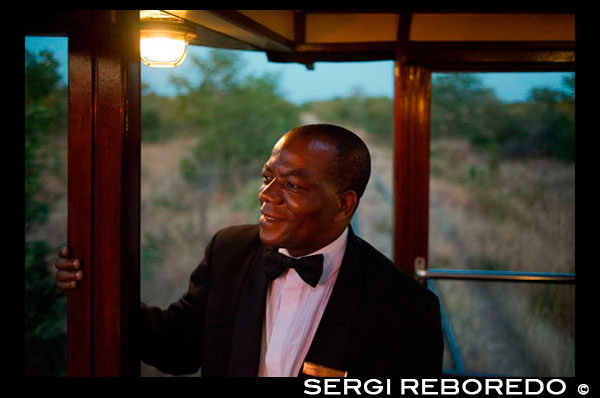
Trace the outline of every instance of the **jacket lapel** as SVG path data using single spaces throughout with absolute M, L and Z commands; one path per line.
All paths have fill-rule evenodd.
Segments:
M 359 242 L 350 227 L 346 251 L 334 287 L 304 362 L 309 362 L 340 370 L 347 370 L 347 362 L 346 357 L 361 298 L 365 267 Z
M 228 372 L 230 376 L 254 377 L 258 375 L 261 347 L 262 333 L 268 283 L 263 267 L 263 262 L 265 246 L 261 245 L 254 256 L 249 260 L 247 275 L 240 296 L 236 316 L 233 327 L 232 342 Z

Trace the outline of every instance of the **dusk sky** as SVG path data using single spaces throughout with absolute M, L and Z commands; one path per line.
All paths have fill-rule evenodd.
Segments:
M 331 62 L 316 62 L 312 71 L 307 69 L 304 65 L 293 63 L 276 63 L 268 62 L 265 52 L 235 51 L 243 55 L 247 73 L 258 75 L 268 72 L 277 74 L 281 93 L 288 101 L 297 104 L 312 100 L 324 100 L 345 96 L 357 89 L 369 96 L 393 96 L 393 61 L 335 63 Z M 481 73 L 484 84 L 494 89 L 498 97 L 505 102 L 517 102 L 526 101 L 530 88 L 544 86 L 556 89 L 563 88 L 562 78 L 571 73 L 545 73 Z M 157 69 L 141 65 L 142 82 L 148 84 L 153 92 L 162 95 L 175 95 L 174 87 L 169 83 L 169 76 L 181 74 L 193 76 L 193 64 L 187 59 L 179 67 L 171 69 Z M 66 85 L 67 67 L 67 38 L 59 38 L 25 37 L 25 48 L 36 53 L 43 49 L 51 50 L 61 64 L 60 71 Z M 205 47 L 188 46 L 188 55 L 195 55 L 203 58 L 210 49 Z

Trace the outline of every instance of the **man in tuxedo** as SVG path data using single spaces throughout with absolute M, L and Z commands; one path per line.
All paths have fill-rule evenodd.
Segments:
M 165 372 L 175 374 L 189 374 L 201 369 L 202 376 L 283 376 L 376 377 L 437 376 L 441 374 L 443 345 L 438 297 L 403 272 L 373 247 L 353 233 L 350 222 L 370 177 L 370 158 L 368 149 L 362 140 L 348 129 L 326 124 L 315 124 L 294 128 L 280 138 L 263 168 L 263 181 L 258 194 L 261 205 L 259 224 L 230 227 L 217 232 L 206 248 L 204 258 L 191 275 L 188 291 L 166 310 L 141 304 L 139 320 L 141 334 L 139 339 L 141 360 Z M 74 289 L 82 276 L 79 260 L 69 258 L 68 248 L 64 248 L 56 264 L 58 285 L 61 290 Z

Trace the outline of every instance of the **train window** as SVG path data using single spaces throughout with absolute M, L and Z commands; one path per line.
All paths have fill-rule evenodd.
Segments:
M 68 101 L 67 80 L 67 39 L 60 37 L 33 37 L 25 36 L 25 243 L 25 376 L 65 376 L 66 369 L 66 298 L 56 287 L 54 276 L 54 263 L 58 249 L 66 243 L 67 231 L 67 118 Z
M 343 98 L 322 100 L 320 91 L 313 91 L 315 100 L 302 100 L 295 96 L 303 89 L 300 82 L 284 87 L 279 75 L 293 69 L 297 76 L 310 78 L 321 72 L 321 65 L 310 71 L 304 65 L 267 63 L 266 55 L 234 50 L 219 50 L 190 46 L 187 60 L 179 68 L 154 70 L 142 64 L 141 251 L 141 301 L 165 308 L 180 297 L 187 288 L 191 271 L 202 259 L 205 248 L 213 234 L 221 228 L 240 224 L 257 223 L 259 215 L 258 190 L 261 184 L 261 169 L 277 139 L 286 131 L 297 125 L 320 122 L 344 125 L 363 136 L 372 149 L 375 179 L 370 183 L 353 225 L 356 232 L 370 241 L 391 258 L 392 232 L 392 205 L 390 197 L 392 173 L 393 101 L 390 95 L 374 98 L 353 87 L 342 87 L 348 95 Z M 154 368 L 142 363 L 141 376 L 167 376 Z M 389 72 L 387 88 L 393 90 L 393 65 L 391 61 L 382 66 Z M 250 65 L 255 62 L 261 63 L 257 73 Z M 344 64 L 335 63 L 335 68 L 344 69 Z M 369 77 L 368 72 L 364 77 L 366 87 Z
M 429 268 L 574 273 L 575 261 L 575 230 L 574 73 L 521 73 L 515 74 L 454 73 L 432 75 L 430 168 Z M 466 370 L 509 375 L 574 376 L 574 286 L 543 285 L 537 286 L 502 283 L 429 280 L 430 286 L 436 289 L 445 307 L 448 325 L 453 331 L 455 340 L 447 344 L 460 352 Z M 523 92 L 515 94 L 494 91 L 485 82 L 492 77 L 505 80 L 504 87 L 515 86 Z M 446 363 L 446 369 L 456 368 L 456 364 Z

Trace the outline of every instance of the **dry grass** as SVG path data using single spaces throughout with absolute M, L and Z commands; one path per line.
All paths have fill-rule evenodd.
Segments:
M 205 247 L 214 232 L 221 228 L 232 225 L 258 221 L 244 212 L 231 210 L 230 198 L 223 194 L 215 192 L 206 194 L 195 190 L 181 178 L 179 171 L 179 160 L 193 143 L 188 137 L 163 144 L 144 144 L 142 148 L 142 186 L 141 243 L 143 248 L 148 236 L 167 237 L 162 256 L 165 260 L 160 270 L 153 272 L 151 277 L 142 282 L 142 299 L 153 305 L 166 306 L 179 297 L 187 287 L 189 275 L 202 259 Z M 201 225 L 202 206 L 207 206 L 205 225 Z
M 498 162 L 471 147 L 466 140 L 440 140 L 432 142 L 431 151 L 429 265 L 436 268 L 480 268 L 562 272 L 574 272 L 574 167 L 543 159 Z M 574 374 L 574 288 L 448 281 L 436 283 L 443 300 L 467 370 L 519 375 L 552 376 L 570 376 Z M 259 180 L 247 182 L 237 196 L 214 193 L 203 196 L 183 181 L 178 170 L 179 160 L 193 143 L 188 137 L 166 143 L 142 145 L 142 211 L 141 215 L 142 247 L 152 238 L 158 241 L 163 264 L 155 269 L 142 264 L 147 276 L 142 282 L 141 297 L 148 304 L 164 307 L 180 297 L 187 287 L 189 275 L 202 258 L 204 249 L 213 232 L 225 226 L 256 222 L 257 215 L 245 209 L 258 188 Z M 372 178 L 361 201 L 359 216 L 360 235 L 391 258 L 392 248 L 393 209 L 380 192 Z M 44 239 L 56 247 L 64 242 L 66 235 L 66 194 L 65 181 L 48 177 L 47 184 L 57 201 L 53 206 L 47 223 L 29 234 L 31 239 Z M 391 191 L 392 185 L 392 145 L 382 147 L 374 144 L 367 132 L 355 129 L 370 146 L 374 173 Z M 164 376 L 153 368 L 142 365 L 142 376 Z M 205 224 L 200 226 L 203 203 L 208 203 Z M 318 121 L 307 117 L 305 123 Z
M 371 157 L 372 167 L 372 177 L 368 184 L 361 200 L 358 212 L 359 218 L 360 236 L 371 244 L 393 261 L 393 233 L 392 235 L 394 217 L 393 204 L 388 202 L 382 193 L 378 188 L 376 182 L 377 177 L 388 189 L 391 193 L 393 187 L 392 146 L 386 147 L 378 146 L 374 145 L 372 140 L 368 133 L 363 130 L 355 127 L 353 131 L 363 139 L 368 145 Z
M 430 191 L 430 267 L 439 268 L 500 269 L 547 272 L 574 272 L 574 167 L 545 159 L 506 161 L 495 165 L 487 155 L 477 152 L 464 140 L 432 141 L 432 164 L 436 177 L 432 177 Z M 514 375 L 574 376 L 574 287 L 541 286 L 462 282 L 438 282 L 440 292 L 446 304 L 467 369 Z
M 165 308 L 171 303 L 180 298 L 187 288 L 190 274 L 203 258 L 204 250 L 212 234 L 222 227 L 245 223 L 256 222 L 258 218 L 241 211 L 231 210 L 230 197 L 217 193 L 212 193 L 204 196 L 184 181 L 179 172 L 179 160 L 194 143 L 190 138 L 184 138 L 165 143 L 144 143 L 142 147 L 142 184 L 141 243 L 143 249 L 148 240 L 148 236 L 161 237 L 169 237 L 160 249 L 163 260 L 162 266 L 147 272 L 150 276 L 141 280 L 141 299 L 147 304 Z M 141 375 L 145 377 L 169 376 L 152 367 L 142 363 Z M 151 268 L 146 264 L 142 263 L 142 275 Z M 201 214 L 206 214 L 206 225 L 201 226 Z M 202 205 L 208 204 L 208 211 L 202 212 Z

